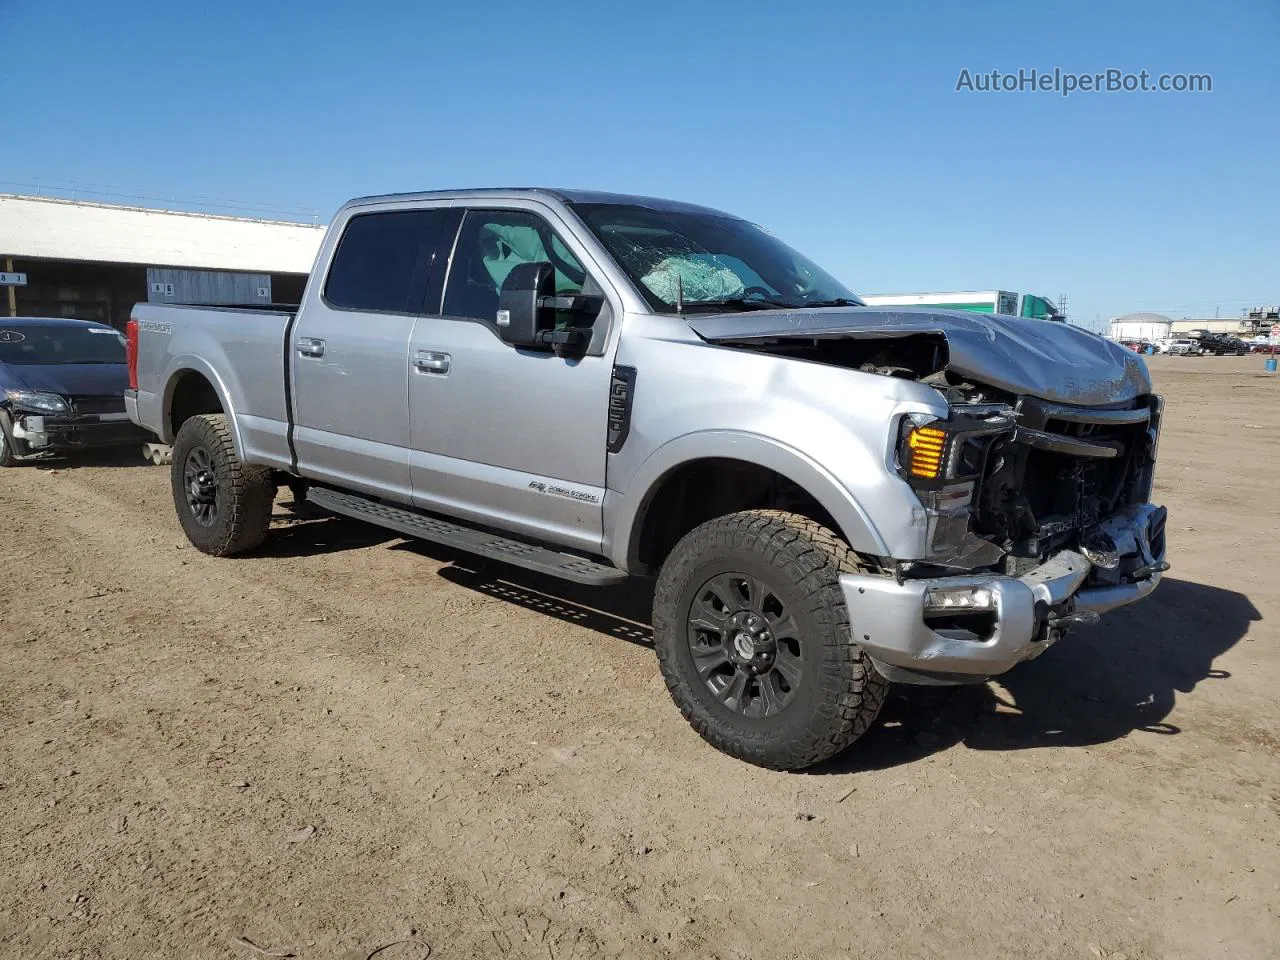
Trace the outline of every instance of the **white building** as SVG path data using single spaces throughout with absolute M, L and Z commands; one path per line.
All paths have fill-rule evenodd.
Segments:
M 1138 312 L 1111 319 L 1109 336 L 1115 340 L 1139 340 L 1156 341 L 1169 337 L 1173 321 L 1168 317 L 1154 313 Z
M 20 285 L 0 286 L 0 315 L 62 316 L 101 321 L 122 327 L 136 301 L 231 304 L 297 303 L 324 233 L 324 226 L 48 198 L 0 194 L 0 271 L 19 275 Z

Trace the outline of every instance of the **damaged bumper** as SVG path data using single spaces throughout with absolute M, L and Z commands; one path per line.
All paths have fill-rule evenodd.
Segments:
M 1110 519 L 1106 526 L 1118 550 L 1101 565 L 1075 550 L 1062 550 L 1022 577 L 986 574 L 899 581 L 883 577 L 842 574 L 841 583 L 857 642 L 866 650 L 880 672 L 889 680 L 926 684 L 976 683 L 1041 654 L 1072 626 L 1094 622 L 1101 613 L 1144 598 L 1158 586 L 1165 563 L 1165 508 L 1143 503 Z
M 13 436 L 28 457 L 37 457 L 56 452 L 109 447 L 137 443 L 150 439 L 150 435 L 129 420 L 127 413 L 115 413 L 92 415 L 20 414 L 15 415 L 13 422 Z

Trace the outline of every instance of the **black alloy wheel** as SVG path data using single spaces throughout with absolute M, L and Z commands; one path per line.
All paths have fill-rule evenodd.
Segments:
M 188 454 L 183 470 L 183 478 L 187 500 L 193 519 L 203 527 L 211 527 L 217 522 L 218 513 L 217 481 L 211 456 L 203 446 L 194 446 Z
M 803 679 L 804 671 L 799 627 L 776 592 L 761 579 L 745 573 L 729 572 L 712 577 L 698 589 L 688 614 L 687 639 L 697 672 L 709 691 L 727 707 L 749 718 L 775 717 L 790 704 Z

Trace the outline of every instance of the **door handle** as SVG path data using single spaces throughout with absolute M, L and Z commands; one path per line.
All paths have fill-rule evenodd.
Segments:
M 307 338 L 299 338 L 297 341 L 297 347 L 299 355 L 306 357 L 322 357 L 325 352 L 325 342 L 323 339 Z
M 429 351 L 419 351 L 414 360 L 414 365 L 419 371 L 443 375 L 449 373 L 451 359 L 449 354 Z

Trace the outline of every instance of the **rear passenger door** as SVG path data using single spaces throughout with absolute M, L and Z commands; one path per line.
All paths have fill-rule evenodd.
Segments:
M 409 464 L 408 343 L 430 285 L 444 280 L 435 276 L 435 251 L 453 216 L 447 204 L 433 207 L 355 212 L 336 227 L 339 234 L 324 282 L 310 284 L 289 345 L 294 417 L 294 447 L 302 476 L 409 503 L 412 498 Z

